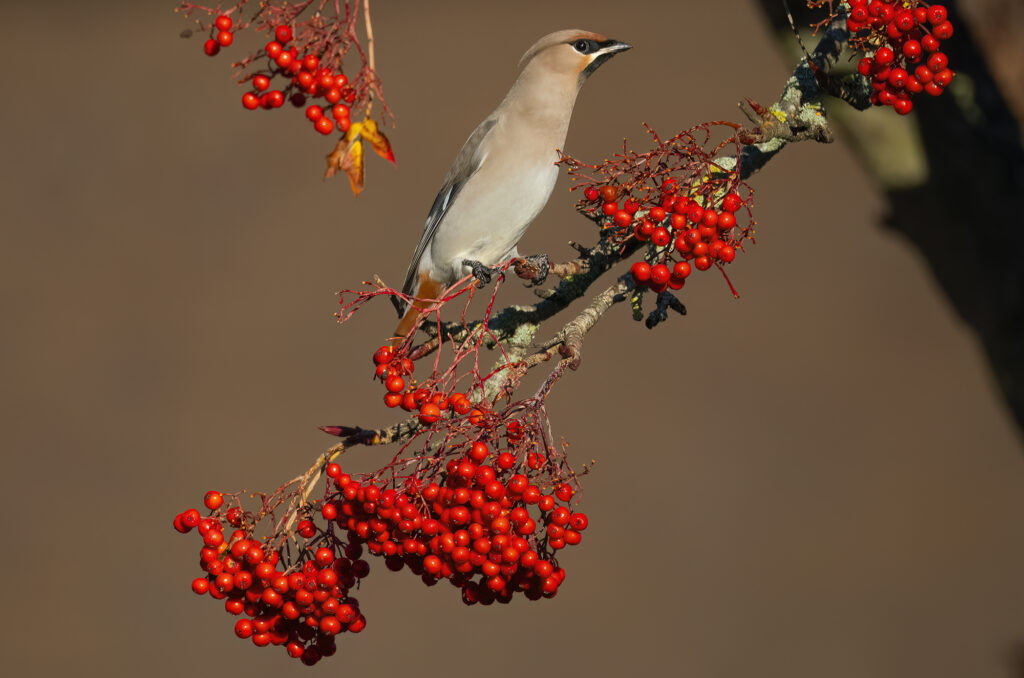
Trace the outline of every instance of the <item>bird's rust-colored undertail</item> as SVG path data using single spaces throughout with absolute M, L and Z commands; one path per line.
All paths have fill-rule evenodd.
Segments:
M 417 328 L 421 310 L 431 305 L 440 295 L 443 290 L 442 283 L 432 278 L 428 272 L 422 272 L 419 277 L 419 283 L 414 293 L 416 298 L 403 315 L 395 331 L 395 336 L 391 342 L 392 347 L 398 347 Z

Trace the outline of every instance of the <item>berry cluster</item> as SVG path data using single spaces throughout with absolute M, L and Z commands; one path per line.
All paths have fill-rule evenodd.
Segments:
M 932 96 L 940 96 L 953 79 L 954 73 L 948 66 L 948 57 L 940 50 L 941 42 L 953 36 L 953 24 L 948 20 L 946 7 L 937 3 L 929 6 L 917 0 L 849 0 L 848 28 L 853 36 L 850 41 L 851 46 L 874 53 L 861 59 L 858 64 L 858 73 L 870 78 L 873 90 L 871 100 L 874 105 L 891 106 L 901 115 L 909 114 L 913 109 L 912 96 L 923 91 Z
M 472 405 L 468 397 L 463 393 L 457 392 L 446 395 L 434 389 L 418 388 L 411 377 L 415 368 L 413 361 L 402 355 L 390 346 L 382 346 L 374 353 L 375 377 L 384 383 L 386 390 L 384 401 L 388 408 L 400 407 L 409 412 L 418 411 L 420 424 L 433 425 L 441 419 L 443 412 L 450 411 L 460 416 L 468 416 L 470 423 L 477 425 L 481 424 L 485 415 L 484 411 Z
M 371 482 L 362 484 L 331 463 L 326 471 L 337 491 L 327 497 L 321 511 L 324 518 L 348 530 L 348 539 L 352 544 L 365 543 L 370 553 L 384 557 L 387 567 L 395 572 L 406 566 L 431 586 L 444 578 L 461 590 L 465 604 L 507 602 L 519 591 L 531 600 L 555 596 L 566 574 L 553 558 L 554 551 L 580 543 L 588 521 L 586 514 L 572 512 L 568 505 L 575 491 L 567 482 L 554 487 L 554 494 L 546 494 L 524 474 L 512 472 L 517 460 L 510 452 L 493 453 L 486 443 L 478 441 L 469 446 L 464 455 L 449 460 L 439 480 L 423 485 L 412 479 L 402 490 L 382 488 Z
M 588 186 L 583 193 L 589 203 L 600 203 L 600 211 L 616 227 L 640 241 L 649 241 L 653 246 L 647 260 L 636 261 L 630 269 L 634 282 L 640 287 L 648 287 L 659 294 L 667 289 L 680 290 L 694 267 L 703 272 L 715 264 L 729 264 L 735 259 L 741 233 L 737 232 L 736 212 L 744 205 L 741 197 L 733 191 L 720 197 L 712 191 L 690 197 L 678 190 L 678 182 L 670 177 L 661 182 L 660 193 L 647 195 L 647 210 L 641 212 L 642 203 L 631 197 L 618 204 L 619 190 L 615 185 Z
M 254 89 L 242 95 L 242 104 L 247 110 L 280 108 L 288 100 L 296 107 L 306 106 L 308 98 L 323 99 L 330 114 L 321 105 L 311 104 L 306 107 L 306 116 L 320 134 L 329 134 L 336 129 L 343 133 L 351 127 L 350 106 L 356 98 L 355 90 L 348 85 L 348 77 L 321 66 L 319 57 L 314 54 L 301 54 L 296 45 L 288 46 L 292 39 L 292 29 L 284 24 L 274 28 L 273 39 L 256 54 L 256 59 L 267 58 L 267 67 L 252 72 L 248 77 Z M 221 46 L 230 45 L 233 40 L 230 17 L 222 15 L 216 18 L 213 28 L 219 31 L 215 39 L 207 40 L 203 49 L 209 56 L 217 55 Z M 273 79 L 279 76 L 291 81 L 282 89 L 270 89 Z
M 369 564 L 360 558 L 362 547 L 357 544 L 331 543 L 335 548 L 309 548 L 301 554 L 305 560 L 284 568 L 280 551 L 272 550 L 253 536 L 253 515 L 245 513 L 238 505 L 223 511 L 224 495 L 211 490 L 203 501 L 212 514 L 205 518 L 193 507 L 175 517 L 173 526 L 182 534 L 197 528 L 204 542 L 200 550 L 200 566 L 206 574 L 193 580 L 191 588 L 197 594 L 224 601 L 225 611 L 239 617 L 234 626 L 235 635 L 260 647 L 271 645 L 284 646 L 289 655 L 311 665 L 336 652 L 335 636 L 341 632 L 360 632 L 367 624 L 357 602 L 348 592 L 369 572 Z M 224 520 L 235 529 L 228 537 L 224 535 Z M 309 526 L 300 523 L 298 530 L 312 529 L 311 522 Z
M 234 40 L 234 35 L 232 31 L 233 21 L 229 16 L 221 15 L 215 19 L 214 23 L 211 27 L 211 37 L 206 40 L 204 44 L 204 52 L 209 56 L 214 56 L 219 53 L 221 47 L 226 47 L 231 45 Z

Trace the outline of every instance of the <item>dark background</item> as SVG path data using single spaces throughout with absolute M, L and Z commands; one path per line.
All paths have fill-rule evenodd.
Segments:
M 212 488 L 269 490 L 305 469 L 331 441 L 314 427 L 324 423 L 388 424 L 368 356 L 393 327 L 394 309 L 381 301 L 341 328 L 332 320 L 337 291 L 377 274 L 399 283 L 430 202 L 460 143 L 507 91 L 522 51 L 548 31 L 577 25 L 636 45 L 597 72 L 581 93 L 566 148 L 581 158 L 602 159 L 626 136 L 643 145 L 642 120 L 666 134 L 707 119 L 736 119 L 741 96 L 772 102 L 792 65 L 779 55 L 754 3 L 590 2 L 379 2 L 373 6 L 379 70 L 400 125 L 391 131 L 399 165 L 368 158 L 367 191 L 355 201 L 344 178 L 320 181 L 327 144 L 294 110 L 243 112 L 228 67 L 243 45 L 207 59 L 200 40 L 177 37 L 191 23 L 171 11 L 174 3 L 2 3 L 7 66 L 3 126 L 0 356 L 3 362 L 3 587 L 0 640 L 6 675 L 284 675 L 310 672 L 277 649 L 257 650 L 236 638 L 221 604 L 190 594 L 199 539 L 174 533 L 170 520 Z M 697 276 L 683 295 L 691 314 L 649 332 L 617 307 L 590 333 L 581 369 L 560 382 L 548 404 L 557 434 L 568 438 L 575 463 L 597 459 L 582 504 L 592 520 L 582 545 L 565 554 L 568 581 L 554 600 L 466 609 L 450 586 L 428 589 L 409 573 L 391 574 L 380 563 L 358 594 L 370 623 L 362 635 L 340 637 L 339 654 L 312 670 L 325 675 L 615 675 L 647 671 L 686 676 L 1014 676 L 1024 640 L 1024 446 L 993 384 L 973 335 L 954 315 L 913 248 L 880 227 L 883 205 L 843 144 L 789 148 L 755 179 L 758 244 L 729 270 L 743 298 L 735 302 L 718 275 Z M 591 239 L 588 223 L 574 215 L 564 180 L 520 249 L 568 257 L 567 239 Z M 376 468 L 392 451 L 358 449 L 343 461 L 353 471 Z

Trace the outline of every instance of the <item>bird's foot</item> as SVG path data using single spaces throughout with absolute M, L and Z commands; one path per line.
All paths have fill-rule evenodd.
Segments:
M 547 277 L 550 271 L 550 264 L 549 257 L 543 254 L 517 258 L 514 264 L 515 271 L 517 276 L 525 280 L 529 281 L 528 287 L 535 287 L 543 284 Z
M 500 273 L 499 268 L 495 267 L 489 267 L 478 261 L 466 259 L 461 263 L 465 266 L 471 268 L 473 276 L 477 279 L 478 283 L 477 287 L 482 288 L 491 282 L 492 277 L 496 274 Z

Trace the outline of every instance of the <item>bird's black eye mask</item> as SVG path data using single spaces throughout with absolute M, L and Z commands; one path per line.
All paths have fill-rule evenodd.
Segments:
M 574 50 L 581 54 L 585 55 L 592 54 L 597 51 L 614 43 L 614 40 L 607 40 L 599 42 L 592 39 L 579 39 L 566 43 L 572 46 Z

